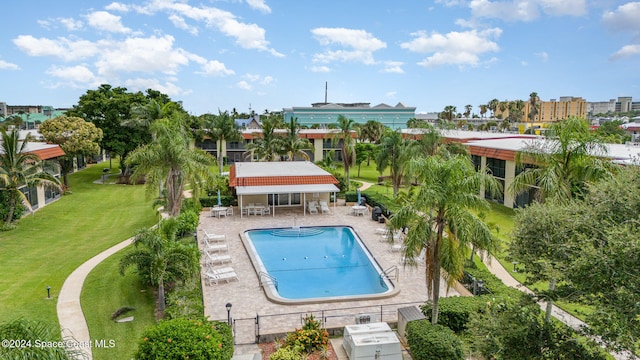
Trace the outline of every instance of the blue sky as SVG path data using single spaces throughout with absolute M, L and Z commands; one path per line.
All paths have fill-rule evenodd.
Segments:
M 402 103 L 417 107 L 417 112 L 441 111 L 446 105 L 455 105 L 461 113 L 467 103 L 476 107 L 494 98 L 501 100 L 527 99 L 534 90 L 544 101 L 565 96 L 580 96 L 589 101 L 602 101 L 629 95 L 640 101 L 640 2 L 601 0 L 504 0 L 369 1 L 169 0 L 136 1 L 63 0 L 14 0 L 4 6 L 3 29 L 0 35 L 0 102 L 67 107 L 75 105 L 81 95 L 103 83 L 125 87 L 131 91 L 156 89 L 183 103 L 185 109 L 195 115 L 235 108 L 240 112 L 274 110 L 324 101 L 325 81 L 328 85 L 328 102 Z

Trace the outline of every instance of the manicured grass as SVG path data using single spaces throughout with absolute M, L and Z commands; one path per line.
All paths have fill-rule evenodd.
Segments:
M 81 297 L 82 309 L 90 309 L 84 313 L 89 326 L 91 339 L 115 340 L 115 348 L 92 348 L 93 359 L 130 359 L 137 350 L 137 345 L 141 338 L 143 332 L 146 328 L 155 324 L 153 291 L 141 283 L 135 271 L 129 271 L 122 277 L 119 272 L 119 260 L 132 249 L 128 248 L 115 254 L 100 264 L 90 273 L 85 282 Z M 133 316 L 135 321 L 123 323 L 117 323 L 111 319 L 112 313 L 124 306 L 136 309 L 121 317 Z
M 132 236 L 137 229 L 149 226 L 156 222 L 157 216 L 151 205 L 152 201 L 145 199 L 143 186 L 97 184 L 92 182 L 101 179 L 102 170 L 109 163 L 103 163 L 69 175 L 71 194 L 20 220 L 16 229 L 0 234 L 0 320 L 9 320 L 20 317 L 44 321 L 54 326 L 58 325 L 56 310 L 57 296 L 64 281 L 71 272 L 84 262 L 107 248 Z M 52 299 L 46 300 L 46 286 L 51 286 Z M 114 160 L 113 173 L 118 168 Z

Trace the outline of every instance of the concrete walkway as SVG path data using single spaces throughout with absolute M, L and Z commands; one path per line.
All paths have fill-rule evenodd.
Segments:
M 82 309 L 80 301 L 80 297 L 84 281 L 93 268 L 110 256 L 122 249 L 128 246 L 133 242 L 133 238 L 131 238 L 113 246 L 90 259 L 84 263 L 70 274 L 63 284 L 58 297 L 57 308 L 57 312 L 63 340 L 71 340 L 67 343 L 72 349 L 81 352 L 79 359 L 92 359 L 91 340 L 88 327 Z

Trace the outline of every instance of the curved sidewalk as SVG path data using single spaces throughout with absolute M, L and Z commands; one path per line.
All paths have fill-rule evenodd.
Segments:
M 110 256 L 133 243 L 133 237 L 111 247 L 88 260 L 72 272 L 65 281 L 58 296 L 57 309 L 58 320 L 61 328 L 62 336 L 63 340 L 74 340 L 69 344 L 76 344 L 72 349 L 79 351 L 83 354 L 78 358 L 85 359 L 92 359 L 91 340 L 88 327 L 82 309 L 80 301 L 80 297 L 83 285 L 86 278 L 93 268 Z

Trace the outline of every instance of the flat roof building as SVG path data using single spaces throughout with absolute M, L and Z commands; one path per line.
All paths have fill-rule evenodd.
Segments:
M 364 124 L 368 121 L 375 120 L 392 129 L 403 129 L 407 127 L 407 122 L 411 119 L 415 118 L 415 107 L 409 107 L 400 102 L 394 106 L 392 106 L 382 103 L 372 107 L 369 103 L 316 103 L 309 107 L 292 107 L 283 109 L 284 121 L 288 123 L 292 118 L 296 118 L 299 124 L 304 127 L 326 127 L 331 124 L 335 125 L 340 115 L 353 120 L 359 124 Z

